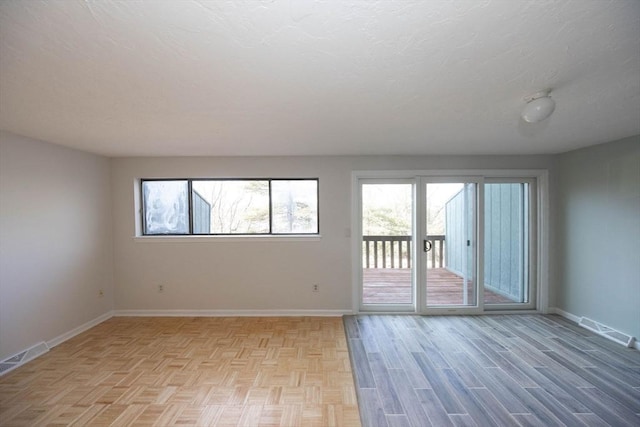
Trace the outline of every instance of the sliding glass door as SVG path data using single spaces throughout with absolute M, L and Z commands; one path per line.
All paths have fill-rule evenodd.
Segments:
M 357 268 L 355 276 L 358 286 L 358 311 L 411 312 L 430 314 L 472 314 L 492 310 L 536 309 L 536 286 L 537 218 L 536 179 L 495 178 L 488 176 L 461 177 L 447 176 L 418 176 L 377 179 L 368 178 L 356 180 L 357 204 Z

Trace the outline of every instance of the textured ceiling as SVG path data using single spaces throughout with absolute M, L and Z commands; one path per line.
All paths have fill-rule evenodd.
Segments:
M 514 0 L 422 1 L 135 1 L 1 1 L 0 6 L 0 129 L 109 156 L 156 155 L 510 154 L 556 153 L 640 133 L 640 0 L 518 1 Z M 519 119 L 526 96 L 549 87 L 558 106 L 549 120 L 533 125 Z

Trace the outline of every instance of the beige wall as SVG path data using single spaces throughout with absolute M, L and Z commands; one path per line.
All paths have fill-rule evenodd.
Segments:
M 638 255 L 640 136 L 556 156 L 392 157 L 134 158 L 108 159 L 0 131 L 0 360 L 39 342 L 48 341 L 112 310 L 352 310 L 351 258 L 349 233 L 351 225 L 351 172 L 357 170 L 500 169 L 550 169 L 550 185 L 549 304 L 579 316 L 585 315 L 637 336 L 640 317 L 636 302 L 640 297 Z M 136 181 L 141 178 L 196 177 L 320 177 L 320 239 L 192 239 L 172 241 L 136 238 L 137 203 Z M 593 230 L 606 234 L 611 242 L 606 253 L 591 251 Z M 320 283 L 321 293 L 310 291 L 312 283 Z M 162 294 L 156 291 L 160 283 L 166 288 Z M 101 288 L 106 295 L 98 297 Z
M 640 337 L 640 135 L 618 141 L 569 152 L 560 156 L 559 167 L 558 216 L 557 226 L 559 241 L 558 307 L 579 317 L 584 316 L 636 337 Z
M 532 168 L 553 168 L 553 156 L 473 157 L 415 157 L 309 157 L 213 158 L 121 158 L 112 160 L 115 273 L 115 309 L 120 310 L 151 310 L 160 309 L 191 310 L 351 310 L 352 303 L 350 239 L 348 233 L 351 226 L 351 171 L 356 170 L 493 169 Z M 316 241 L 266 240 L 169 241 L 135 239 L 136 206 L 135 181 L 140 178 L 165 178 L 170 177 L 320 177 L 320 226 L 322 238 Z M 310 292 L 312 283 L 320 284 L 321 292 Z M 158 284 L 164 284 L 163 294 L 157 291 Z
M 352 307 L 351 260 L 349 231 L 351 226 L 351 173 L 355 170 L 498 169 L 554 169 L 554 156 L 472 157 L 357 157 L 127 158 L 109 159 L 2 132 L 0 136 L 0 359 L 21 351 L 41 341 L 48 341 L 68 332 L 112 310 L 325 310 L 350 311 Z M 173 241 L 135 238 L 137 211 L 136 181 L 141 178 L 184 177 L 320 177 L 320 239 L 214 239 Z M 313 283 L 320 283 L 320 293 L 310 292 Z M 159 283 L 165 286 L 165 292 L 157 293 Z M 100 289 L 105 291 L 104 297 L 97 296 Z
M 48 341 L 108 312 L 113 308 L 111 219 L 110 162 L 105 158 L 2 132 L 0 136 L 0 361 L 41 341 Z M 99 288 L 106 293 L 101 299 L 98 295 Z

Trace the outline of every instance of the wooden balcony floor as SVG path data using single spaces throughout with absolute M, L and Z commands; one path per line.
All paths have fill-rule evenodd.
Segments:
M 371 268 L 363 270 L 363 303 L 368 304 L 408 304 L 412 303 L 411 269 Z M 427 269 L 427 299 L 430 305 L 463 305 L 462 278 L 443 268 Z M 508 298 L 485 289 L 484 302 L 489 304 L 512 303 Z M 473 295 L 469 289 L 468 300 L 473 301 Z

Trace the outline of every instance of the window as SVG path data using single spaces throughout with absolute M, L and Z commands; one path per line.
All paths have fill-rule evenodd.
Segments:
M 264 179 L 198 179 L 142 180 L 142 203 L 143 235 L 266 235 L 319 234 L 318 195 L 318 179 Z

